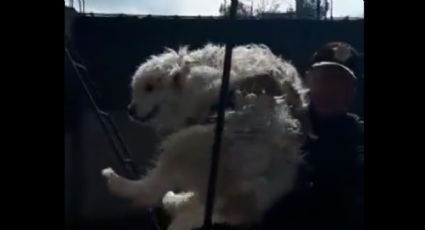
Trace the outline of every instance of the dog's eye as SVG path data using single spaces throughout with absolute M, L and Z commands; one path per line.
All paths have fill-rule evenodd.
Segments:
M 145 91 L 147 92 L 151 92 L 155 89 L 154 88 L 152 84 L 147 84 L 145 87 Z

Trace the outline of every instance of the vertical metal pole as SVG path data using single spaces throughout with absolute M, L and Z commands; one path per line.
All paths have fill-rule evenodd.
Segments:
M 208 186 L 206 204 L 205 210 L 204 223 L 203 227 L 207 230 L 211 229 L 212 225 L 212 216 L 214 205 L 215 187 L 218 168 L 219 157 L 223 130 L 224 124 L 224 114 L 225 106 L 227 102 L 228 98 L 227 99 L 229 85 L 230 71 L 232 54 L 232 50 L 234 45 L 233 41 L 228 41 L 225 48 L 225 56 L 224 63 L 223 74 L 220 92 L 220 98 L 218 110 L 218 116 L 216 125 L 215 130 L 214 142 L 212 150 L 212 154 L 210 170 L 210 174 L 208 182 Z M 229 23 L 236 17 L 236 12 L 238 1 L 236 0 L 232 0 L 230 8 L 230 17 Z

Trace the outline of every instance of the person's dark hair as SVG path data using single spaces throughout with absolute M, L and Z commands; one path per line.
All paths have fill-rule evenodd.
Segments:
M 324 66 L 323 63 L 330 62 L 337 63 L 346 67 L 351 70 L 354 74 L 356 78 L 357 91 L 355 101 L 353 105 L 352 111 L 357 114 L 363 117 L 363 82 L 364 78 L 363 73 L 363 56 L 349 44 L 344 42 L 336 41 L 338 42 L 331 42 L 326 44 L 316 51 L 313 56 L 310 65 L 310 70 L 315 66 Z
M 354 72 L 357 77 L 361 77 L 360 68 L 360 56 L 358 52 L 349 44 L 344 42 L 331 42 L 326 44 L 317 50 L 314 54 L 310 66 L 312 66 L 316 63 L 325 62 L 334 62 L 345 66 Z

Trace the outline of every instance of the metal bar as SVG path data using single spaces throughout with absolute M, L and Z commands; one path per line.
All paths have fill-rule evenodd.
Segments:
M 214 201 L 216 180 L 218 168 L 219 157 L 222 138 L 223 129 L 224 125 L 224 117 L 225 105 L 227 104 L 230 73 L 231 62 L 232 56 L 232 50 L 234 45 L 234 41 L 228 41 L 225 48 L 225 56 L 224 63 L 223 74 L 219 98 L 219 105 L 217 115 L 217 121 L 215 129 L 214 143 L 212 147 L 212 154 L 208 184 L 207 196 L 206 203 L 203 229 L 211 229 L 212 225 L 212 216 L 214 205 Z M 230 13 L 229 22 L 236 18 L 236 13 L 238 1 L 236 0 L 231 0 Z
M 72 57 L 75 59 L 79 60 L 79 62 L 75 62 L 73 59 L 74 62 L 77 67 L 83 70 L 86 76 L 82 76 L 84 77 L 84 81 L 86 82 L 90 92 L 93 96 L 94 93 L 94 98 L 95 98 L 99 99 L 101 95 L 97 89 L 94 85 L 93 81 L 88 76 L 88 71 L 86 67 L 84 62 L 82 62 L 82 59 L 77 52 L 72 52 L 70 51 L 76 50 L 73 44 L 68 36 L 65 36 L 65 43 L 69 50 Z
M 90 90 L 81 73 L 79 69 L 80 64 L 74 61 L 71 54 L 69 50 L 65 46 L 65 51 L 70 61 L 73 66 L 76 73 L 92 106 L 95 111 L 97 117 L 106 135 L 107 139 L 119 161 L 121 162 L 124 167 L 125 172 L 128 177 L 132 179 L 138 179 L 140 176 L 139 171 L 136 165 L 132 159 L 130 154 L 124 143 L 115 123 L 111 118 L 109 114 L 101 110 L 96 103 L 94 98 L 90 91 Z M 108 121 L 113 133 L 112 134 L 108 128 L 104 118 Z M 117 144 L 113 137 L 114 133 L 117 138 L 119 144 Z M 122 153 L 120 150 L 120 146 L 123 151 Z
M 131 159 L 131 155 L 127 147 L 124 142 L 123 138 L 116 124 L 113 119 L 113 117 L 106 113 L 101 114 L 106 118 L 110 125 L 112 129 L 113 133 L 114 133 L 123 152 L 121 153 L 125 156 L 122 160 L 123 166 L 126 168 L 127 172 L 131 172 L 133 179 L 139 179 L 140 175 L 138 168 L 135 162 Z

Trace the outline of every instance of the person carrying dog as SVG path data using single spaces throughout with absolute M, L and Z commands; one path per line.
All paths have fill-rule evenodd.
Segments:
M 277 202 L 265 215 L 261 224 L 253 229 L 283 229 L 288 230 L 321 229 L 334 230 L 332 229 L 356 230 L 363 229 L 363 123 L 359 117 L 349 112 L 351 104 L 355 96 L 357 84 L 360 76 L 359 69 L 359 55 L 349 44 L 341 42 L 333 42 L 325 45 L 314 54 L 312 62 L 305 75 L 305 84 L 309 89 L 310 97 L 309 114 L 313 132 L 313 137 L 308 140 L 304 147 L 305 153 L 305 164 L 300 171 L 295 190 Z

